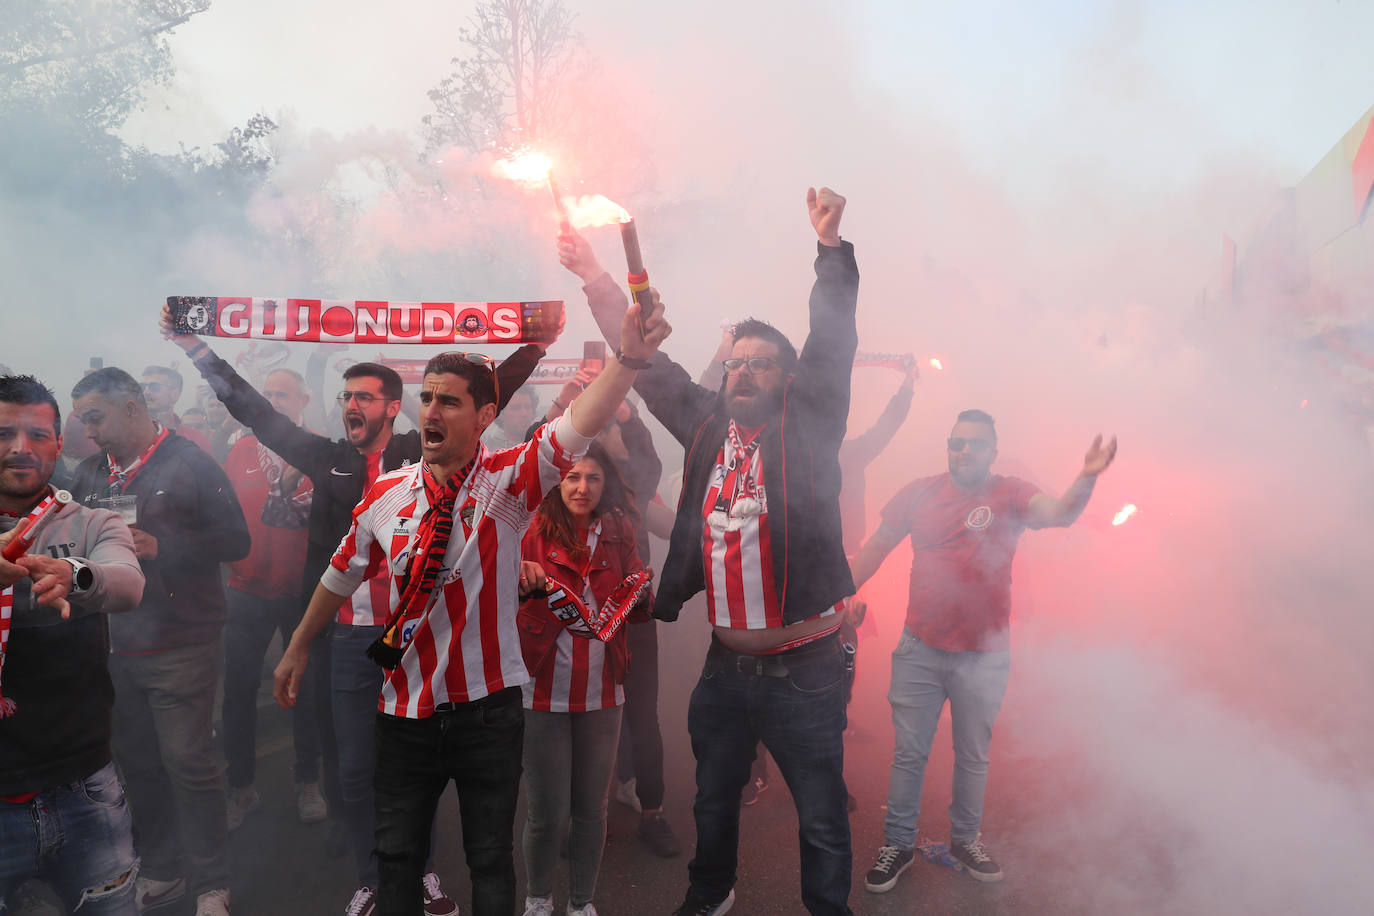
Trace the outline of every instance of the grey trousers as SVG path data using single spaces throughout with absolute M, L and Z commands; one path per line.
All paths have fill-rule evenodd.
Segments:
M 525 710 L 524 783 L 527 800 L 527 818 L 523 838 L 528 896 L 550 898 L 562 837 L 569 836 L 570 906 L 577 908 L 592 901 L 606 834 L 607 799 L 618 747 L 621 707 L 590 712 L 564 713 Z
M 185 875 L 192 895 L 230 886 L 224 773 L 212 746 L 213 707 L 222 656 L 219 638 L 210 642 L 146 655 L 110 657 L 110 670 L 116 694 L 113 719 L 113 752 L 125 780 L 126 794 L 133 816 L 137 852 L 142 859 L 142 874 L 163 881 Z

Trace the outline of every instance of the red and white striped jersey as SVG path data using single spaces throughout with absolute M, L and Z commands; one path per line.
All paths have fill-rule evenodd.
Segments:
M 336 616 L 336 622 L 341 625 L 352 626 L 383 625 L 387 619 L 390 598 L 391 578 L 389 569 L 383 568 L 376 576 L 369 580 L 367 588 L 357 590 L 341 606 Z M 364 496 L 380 476 L 383 451 L 363 455 L 366 461 L 366 479 L 364 489 Z
M 777 628 L 785 626 L 774 579 L 769 513 L 763 462 L 759 454 L 761 429 L 741 431 L 733 421 L 717 457 L 704 500 L 703 550 L 708 616 L 711 625 L 733 629 Z M 836 612 L 833 608 L 816 616 L 826 616 Z
M 378 705 L 381 712 L 408 718 L 429 717 L 437 704 L 468 702 L 528 681 L 516 625 L 521 539 L 543 496 L 584 453 L 591 440 L 579 435 L 566 415 L 539 428 L 530 443 L 494 453 L 479 444 L 477 460 L 456 499 L 453 529 L 434 592 L 398 667 L 386 673 Z M 345 595 L 389 569 L 388 609 L 399 600 L 394 577 L 403 574 L 428 502 L 421 464 L 382 475 L 354 510 L 354 522 L 321 579 L 324 587 Z
M 565 627 L 556 638 L 553 666 L 536 675 L 523 689 L 525 708 L 542 711 L 572 713 L 614 708 L 624 703 L 623 686 L 616 681 L 614 669 L 607 662 L 607 645 L 600 640 L 574 637 Z M 587 545 L 590 553 L 595 554 L 601 528 L 600 520 L 588 532 Z M 591 587 L 587 584 L 581 598 L 593 614 L 599 609 Z

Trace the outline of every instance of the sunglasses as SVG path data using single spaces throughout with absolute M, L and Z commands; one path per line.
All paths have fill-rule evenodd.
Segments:
M 953 452 L 961 452 L 967 447 L 973 454 L 985 454 L 992 450 L 994 444 L 988 440 L 977 438 L 951 437 L 947 439 L 947 448 Z
M 499 377 L 496 371 L 496 363 L 493 358 L 484 353 L 464 351 L 447 351 L 438 355 L 458 357 L 476 365 L 486 368 L 491 374 L 496 396 L 496 403 L 499 411 L 500 401 Z
M 750 374 L 761 374 L 779 365 L 776 360 L 766 357 L 754 357 L 749 359 L 739 358 L 727 358 L 721 363 L 727 373 L 738 373 L 746 368 Z

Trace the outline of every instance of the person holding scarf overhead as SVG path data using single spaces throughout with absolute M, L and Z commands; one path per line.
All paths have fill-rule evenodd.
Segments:
M 670 331 L 657 298 L 640 334 L 638 307 L 627 311 L 618 356 L 562 417 L 543 426 L 523 446 L 494 453 L 482 446 L 480 436 L 495 417 L 498 394 L 492 364 L 479 354 L 442 353 L 427 364 L 420 399 L 421 463 L 380 476 L 353 512 L 353 524 L 324 574 L 275 674 L 274 694 L 283 707 L 293 704 L 306 667 L 308 644 L 354 590 L 385 569 L 391 571 L 390 612 L 371 656 L 386 669 L 376 724 L 375 798 L 379 871 L 377 913 L 410 916 L 421 909 L 420 879 L 430 844 L 429 829 L 439 796 L 452 779 L 459 797 L 465 854 L 473 886 L 472 916 L 509 915 L 515 908 L 513 825 L 521 768 L 524 720 L 520 688 L 528 679 L 515 622 L 518 597 L 543 585 L 538 581 L 520 582 L 520 539 L 544 496 L 578 460 L 616 411 L 637 373 Z

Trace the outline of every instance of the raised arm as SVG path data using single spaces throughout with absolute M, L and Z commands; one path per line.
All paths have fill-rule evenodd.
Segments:
M 1063 495 L 1056 499 L 1043 493 L 1038 493 L 1031 497 L 1027 507 L 1026 523 L 1028 528 L 1037 529 L 1049 527 L 1067 527 L 1077 520 L 1090 500 L 1097 477 L 1111 465 L 1117 453 L 1117 441 L 1114 435 L 1104 447 L 1103 436 L 1099 434 L 1095 438 L 1085 456 L 1083 469 Z
M 569 418 L 575 431 L 583 437 L 595 437 L 609 423 L 627 394 L 637 375 L 657 353 L 659 345 L 671 332 L 671 328 L 663 316 L 663 306 L 657 290 L 652 290 L 652 312 L 642 321 L 646 336 L 640 335 L 640 305 L 635 301 L 622 315 L 620 341 L 616 358 L 611 360 L 597 377 L 569 406 Z
M 326 465 L 329 440 L 299 427 L 274 407 L 224 360 L 217 355 L 201 337 L 194 335 L 173 333 L 170 312 L 164 305 L 160 324 L 165 336 L 185 352 L 232 416 L 250 429 L 263 445 L 280 455 L 285 461 L 312 478 L 323 469 L 319 460 L 324 456 Z
M 888 446 L 908 415 L 913 399 L 916 374 L 914 360 L 912 360 L 901 384 L 870 429 L 845 441 L 842 447 L 843 463 L 845 467 L 863 467 L 868 465 Z
M 648 408 L 679 442 L 688 443 L 695 431 L 692 421 L 709 409 L 718 395 L 715 391 L 695 384 L 685 370 L 663 354 L 657 353 L 635 381 L 634 387 L 643 397 Z M 564 266 L 582 279 L 589 306 L 603 337 L 613 349 L 621 349 L 624 317 L 627 313 L 628 296 L 601 267 L 590 246 L 580 234 L 568 229 L 559 235 L 559 256 Z

